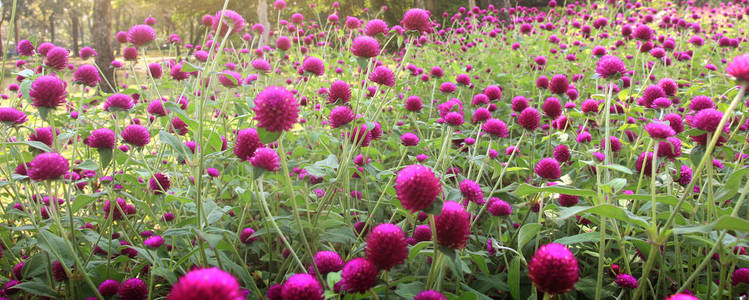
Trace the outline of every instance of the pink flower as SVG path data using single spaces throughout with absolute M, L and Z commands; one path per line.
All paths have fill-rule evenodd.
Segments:
M 298 104 L 292 93 L 282 87 L 274 86 L 270 86 L 258 94 L 254 102 L 255 106 L 254 111 L 256 115 L 254 119 L 258 121 L 258 126 L 270 132 L 278 132 L 289 131 L 297 121 L 298 117 Z
M 728 64 L 726 68 L 726 72 L 737 80 L 747 82 L 749 81 L 749 54 L 744 54 L 734 58 L 732 62 Z
M 408 246 L 405 239 L 405 236 L 401 228 L 392 224 L 387 223 L 378 225 L 374 228 L 367 238 L 366 255 L 368 260 L 375 264 L 379 269 L 390 270 L 391 268 L 404 262 L 408 255 Z
M 263 147 L 255 150 L 253 155 L 250 159 L 251 164 L 256 167 L 263 169 L 270 172 L 277 172 L 280 168 L 280 162 L 279 157 L 275 150 L 268 148 Z
M 32 83 L 29 95 L 32 101 L 32 105 L 36 107 L 40 107 L 55 108 L 65 101 L 67 93 L 66 91 L 67 83 L 53 75 L 45 75 L 39 77 Z
M 431 206 L 438 196 L 442 191 L 442 189 L 440 181 L 429 168 L 421 165 L 409 165 L 400 171 L 397 176 L 395 187 L 397 197 L 404 209 L 409 210 L 413 213 L 422 210 Z
M 468 213 L 462 205 L 453 201 L 448 201 L 443 204 L 442 210 L 440 215 L 435 217 L 435 224 L 437 240 L 438 244 L 453 249 L 460 249 L 464 248 L 470 234 L 470 217 Z
M 30 163 L 27 172 L 29 178 L 35 181 L 52 180 L 59 178 L 69 171 L 69 164 L 68 160 L 58 153 L 50 152 L 48 153 L 39 153 Z
M 155 40 L 155 32 L 151 26 L 143 24 L 139 24 L 141 25 L 136 25 L 130 28 L 130 29 L 127 33 L 127 41 L 134 45 L 139 47 L 146 45 L 151 42 Z
M 551 243 L 539 247 L 528 265 L 528 275 L 539 290 L 545 293 L 556 294 L 563 294 L 573 289 L 575 284 L 579 279 L 579 270 L 577 260 L 565 245 Z
M 369 58 L 378 56 L 380 52 L 380 47 L 379 42 L 375 39 L 371 37 L 367 36 L 359 36 L 354 39 L 352 43 L 351 52 L 356 56 L 363 58 Z
M 195 269 L 187 273 L 178 280 L 173 286 L 167 297 L 167 300 L 217 299 L 228 300 L 241 300 L 246 298 L 242 292 L 238 281 L 229 273 L 215 267 L 210 268 L 203 268 Z

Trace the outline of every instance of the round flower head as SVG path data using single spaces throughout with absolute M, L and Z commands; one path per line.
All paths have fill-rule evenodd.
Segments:
M 377 280 L 378 272 L 377 266 L 368 260 L 361 258 L 354 258 L 344 265 L 341 275 L 343 283 L 343 288 L 350 293 L 364 293 L 375 285 Z
M 700 299 L 689 294 L 679 293 L 681 294 L 676 294 L 672 295 L 665 299 L 666 300 L 700 300 Z
M 68 172 L 69 168 L 69 164 L 68 160 L 58 153 L 48 152 L 50 153 L 40 153 L 30 162 L 27 171 L 29 178 L 35 181 L 52 180 L 59 178 Z
M 164 174 L 160 173 L 156 173 L 149 179 L 149 186 L 152 191 L 157 194 L 160 194 L 166 191 L 170 188 L 171 182 L 168 176 Z
M 336 80 L 336 81 L 332 83 L 329 89 L 328 94 L 328 103 L 336 103 L 338 100 L 342 103 L 346 103 L 350 101 L 351 97 L 351 90 L 348 84 L 344 81 L 340 80 Z
M 427 10 L 416 8 L 412 8 L 407 11 L 404 15 L 401 24 L 407 30 L 413 30 L 421 32 L 427 32 L 431 30 L 431 25 L 429 19 L 429 13 Z
M 103 282 L 98 286 L 98 290 L 100 294 L 105 297 L 109 297 L 114 296 L 117 292 L 119 288 L 120 283 L 116 280 L 108 279 Z
M 323 300 L 323 288 L 314 276 L 304 273 L 294 274 L 283 284 L 281 293 L 283 300 Z
M 460 249 L 464 248 L 470 234 L 470 216 L 462 205 L 453 201 L 448 201 L 443 204 L 442 210 L 440 215 L 435 217 L 435 225 L 437 241 L 439 245 L 454 249 Z
M 155 40 L 156 35 L 154 30 L 151 26 L 143 24 L 139 24 L 131 27 L 127 34 L 127 41 L 136 46 L 143 46 Z
M 331 111 L 329 118 L 329 123 L 332 128 L 337 128 L 347 124 L 354 120 L 355 116 L 353 112 L 349 107 L 345 106 L 335 106 Z
M 242 300 L 246 298 L 242 292 L 238 281 L 229 273 L 215 267 L 210 268 L 203 268 L 195 269 L 187 273 L 176 282 L 167 296 L 167 300 L 188 300 L 211 299 L 234 300 Z
M 40 44 L 39 44 L 36 49 L 36 52 L 42 56 L 46 56 L 46 55 L 52 48 L 56 47 L 55 45 L 49 42 L 44 42 Z
M 280 162 L 279 157 L 275 150 L 268 148 L 262 147 L 264 148 L 257 148 L 254 153 L 250 159 L 251 164 L 256 167 L 263 169 L 270 172 L 277 172 L 280 168 Z
M 21 125 L 27 121 L 27 117 L 26 113 L 12 107 L 0 107 L 0 122 L 4 123 L 7 125 Z
M 566 207 L 570 207 L 576 205 L 579 201 L 579 197 L 574 195 L 560 194 L 558 198 L 558 201 L 561 206 Z
M 386 22 L 382 20 L 378 19 L 373 19 L 368 22 L 365 27 L 364 31 L 366 35 L 371 36 L 376 36 L 376 35 L 381 33 L 387 35 L 388 31 L 388 26 Z
M 431 228 L 427 225 L 419 225 L 414 229 L 413 238 L 416 242 L 429 241 L 431 240 L 432 236 Z
M 519 125 L 528 130 L 532 131 L 536 129 L 540 126 L 540 114 L 537 109 L 530 107 L 526 107 L 528 108 L 523 109 L 519 115 L 517 121 Z
M 553 120 L 560 116 L 562 112 L 562 107 L 561 103 L 558 98 L 552 97 L 548 97 L 545 101 L 542 106 L 542 110 L 546 116 L 547 116 Z
M 317 269 L 322 275 L 326 275 L 328 273 L 341 271 L 344 265 L 343 261 L 339 254 L 335 252 L 331 251 L 319 251 L 314 256 L 313 260 L 316 265 Z
M 270 132 L 278 132 L 289 131 L 297 121 L 298 117 L 298 104 L 292 93 L 282 87 L 270 86 L 257 95 L 254 102 L 255 106 L 254 111 L 256 115 L 254 119 L 258 121 L 258 126 Z
M 491 118 L 486 121 L 482 126 L 482 130 L 487 133 L 488 133 L 493 137 L 507 137 L 509 132 L 508 131 L 507 126 L 502 120 Z
M 447 299 L 444 295 L 437 291 L 431 290 L 426 290 L 428 291 L 423 291 L 417 294 L 414 298 L 414 300 L 447 300 Z
M 654 123 L 649 123 L 645 125 L 645 129 L 652 138 L 657 139 L 664 139 L 672 136 L 676 134 L 674 130 L 667 124 L 659 122 L 652 122 Z
M 568 162 L 571 156 L 568 145 L 561 144 L 556 147 L 555 148 L 553 152 L 554 159 L 561 163 L 563 163 Z
M 667 97 L 667 95 L 663 89 L 659 86 L 655 85 L 652 85 L 645 88 L 643 92 L 642 97 L 638 100 L 638 104 L 642 105 L 648 108 L 652 106 L 653 101 L 659 98 Z
M 476 203 L 480 205 L 485 203 L 484 195 L 479 184 L 469 179 L 465 179 L 459 183 L 459 188 L 461 193 L 464 198 L 464 201 L 468 201 Z
M 719 111 L 711 108 L 701 110 L 694 115 L 691 122 L 692 127 L 709 132 L 713 132 L 717 129 L 721 119 L 723 118 L 723 114 Z
M 45 55 L 45 60 L 44 65 L 48 66 L 57 70 L 62 70 L 67 66 L 69 53 L 67 49 L 60 47 L 54 47 L 48 51 Z
M 165 242 L 163 238 L 161 236 L 157 235 L 153 235 L 144 240 L 144 245 L 150 248 L 157 248 L 161 247 L 164 243 Z
M 111 130 L 107 128 L 100 128 L 92 131 L 88 138 L 86 140 L 86 144 L 90 147 L 100 149 L 98 148 L 105 149 L 113 149 L 115 144 L 115 133 Z
M 615 56 L 607 55 L 600 58 L 599 62 L 597 63 L 596 72 L 601 78 L 607 79 L 612 78 L 616 78 L 626 71 L 625 66 L 621 59 Z
M 395 83 L 394 72 L 388 68 L 383 66 L 379 66 L 374 69 L 369 75 L 369 79 L 374 82 L 386 86 L 393 87 Z
M 222 72 L 219 76 L 219 82 L 225 87 L 226 87 L 230 88 L 239 86 L 242 82 L 242 78 L 240 74 L 236 72 L 228 70 Z
M 131 124 L 121 131 L 121 136 L 125 142 L 134 146 L 138 147 L 142 147 L 146 145 L 150 142 L 150 134 L 147 128 L 143 126 L 135 124 Z
M 134 106 L 131 96 L 124 94 L 118 93 L 112 95 L 108 97 L 103 107 L 105 111 L 129 110 Z
M 245 244 L 252 244 L 256 239 L 257 238 L 252 236 L 255 232 L 256 231 L 252 228 L 247 227 L 249 228 L 244 228 L 240 234 L 240 241 Z
M 555 294 L 563 294 L 573 289 L 575 284 L 579 279 L 578 261 L 565 245 L 553 243 L 549 243 L 538 248 L 528 265 L 528 275 L 538 289 L 544 293 Z
M 95 66 L 86 64 L 87 65 L 82 65 L 75 70 L 73 74 L 73 81 L 91 87 L 95 87 L 101 80 L 99 73 Z
M 637 279 L 631 275 L 622 273 L 624 274 L 619 274 L 616 276 L 615 283 L 620 286 L 620 287 L 633 289 L 638 287 L 639 285 Z
M 401 141 L 404 146 L 414 146 L 418 145 L 419 141 L 420 141 L 417 135 L 413 133 L 409 132 L 405 133 L 401 136 Z
M 257 131 L 253 128 L 246 128 L 238 132 L 235 144 L 233 149 L 234 153 L 240 160 L 245 161 L 250 159 L 258 148 L 263 146 L 259 139 Z
M 727 73 L 738 81 L 749 82 L 749 54 L 744 54 L 734 58 L 732 62 L 727 65 L 726 69 Z
M 557 179 L 561 176 L 561 171 L 560 166 L 558 161 L 553 158 L 542 158 L 536 165 L 534 169 L 537 175 L 543 178 L 552 180 Z
M 643 172 L 643 174 L 647 176 L 651 176 L 652 170 L 653 156 L 653 152 L 644 152 L 642 153 L 641 153 L 636 162 L 635 166 L 637 171 L 639 172 Z M 656 172 L 658 172 L 660 166 L 657 166 Z
M 732 285 L 736 286 L 737 285 L 742 283 L 745 284 L 749 284 L 749 268 L 737 268 L 732 275 L 731 278 Z
M 702 95 L 697 95 L 699 96 L 695 96 L 690 102 L 689 105 L 689 109 L 695 111 L 699 111 L 704 109 L 713 108 L 715 107 L 713 100 L 710 97 Z
M 409 165 L 400 171 L 397 176 L 395 187 L 397 197 L 403 208 L 409 210 L 413 213 L 424 209 L 430 207 L 437 197 L 442 191 L 440 180 L 435 175 L 430 168 L 420 165 Z
M 405 236 L 401 228 L 393 224 L 385 223 L 375 227 L 369 235 L 367 239 L 366 253 L 367 259 L 376 265 L 379 269 L 390 270 L 391 268 L 404 262 L 408 255 L 408 245 L 406 241 Z
M 126 280 L 120 284 L 118 292 L 119 299 L 124 300 L 145 300 L 148 295 L 148 289 L 146 284 L 141 279 L 137 278 L 133 278 Z
M 31 90 L 29 91 L 29 95 L 32 101 L 32 105 L 36 107 L 40 107 L 55 108 L 64 102 L 67 94 L 66 89 L 67 85 L 66 82 L 53 75 L 45 75 L 37 78 L 31 85 Z
M 487 207 L 487 211 L 494 216 L 508 216 L 512 214 L 513 210 L 511 205 L 505 201 L 498 198 L 491 198 Z
M 354 39 L 351 47 L 351 51 L 355 56 L 363 58 L 370 58 L 378 56 L 380 52 L 380 47 L 379 42 L 375 39 L 371 37 L 367 36 L 359 36 Z
M 642 24 L 637 26 L 634 30 L 633 35 L 634 38 L 644 41 L 648 41 L 652 39 L 653 37 L 653 32 L 651 28 L 646 25 Z
M 122 50 L 124 60 L 129 61 L 133 61 L 137 60 L 138 54 L 137 48 L 135 47 L 127 47 Z
M 33 55 L 34 49 L 34 48 L 33 44 L 29 41 L 24 39 L 24 40 L 19 41 L 17 48 L 18 53 L 23 56 L 29 56 Z
M 86 47 L 81 48 L 79 52 L 79 55 L 82 60 L 86 60 L 91 57 L 95 57 L 99 55 L 98 54 L 95 49 L 86 46 Z
M 549 84 L 549 90 L 554 94 L 565 94 L 567 91 L 569 87 L 569 83 L 567 78 L 566 75 L 562 74 L 557 74 L 552 77 Z
M 37 128 L 34 133 L 30 134 L 29 136 L 29 140 L 32 141 L 38 141 L 43 143 L 51 147 L 52 147 L 54 136 L 51 128 L 49 127 L 45 127 L 41 128 Z M 59 129 L 56 129 L 56 133 L 59 134 Z
M 315 57 L 310 56 L 305 58 L 302 64 L 302 70 L 305 72 L 313 74 L 318 76 L 322 76 L 324 74 L 325 68 L 324 64 L 322 60 L 316 57 Z
M 157 63 L 158 62 L 153 62 L 148 65 L 148 69 L 149 73 L 152 78 L 157 79 L 161 78 L 163 71 L 161 64 Z

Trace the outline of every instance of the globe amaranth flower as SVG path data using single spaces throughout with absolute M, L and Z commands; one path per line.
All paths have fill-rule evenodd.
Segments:
M 749 284 L 749 268 L 737 268 L 734 272 L 731 277 L 731 284 L 735 286 L 739 284 Z
M 596 73 L 602 78 L 607 79 L 612 78 L 616 78 L 622 75 L 626 70 L 625 66 L 621 59 L 615 56 L 607 55 L 600 58 L 597 64 Z
M 163 71 L 161 64 L 157 63 L 158 62 L 153 62 L 148 65 L 148 68 L 149 74 L 153 79 L 157 79 L 161 78 Z
M 81 48 L 79 52 L 79 55 L 82 60 L 86 60 L 91 57 L 95 57 L 99 55 L 98 54 L 95 49 L 87 46 L 82 48 Z
M 171 186 L 171 182 L 168 176 L 162 173 L 156 172 L 149 180 L 149 186 L 150 190 L 156 194 L 160 194 L 168 190 Z
M 199 268 L 188 272 L 177 281 L 173 286 L 167 297 L 167 300 L 189 300 L 210 299 L 233 300 L 242 300 L 247 297 L 241 291 L 239 283 L 233 275 L 213 266 L 212 268 Z
M 734 58 L 732 62 L 727 65 L 726 70 L 727 73 L 738 81 L 749 82 L 749 54 L 744 54 Z
M 100 128 L 92 131 L 90 135 L 83 141 L 90 147 L 100 149 L 113 149 L 116 141 L 115 137 L 115 133 L 111 130 L 107 128 Z
M 482 130 L 487 133 L 488 133 L 493 137 L 507 137 L 509 132 L 506 125 L 503 121 L 498 119 L 490 118 L 482 125 Z
M 302 70 L 305 72 L 313 74 L 318 76 L 322 76 L 324 74 L 325 68 L 324 64 L 322 60 L 316 57 L 309 56 L 304 59 L 304 60 L 302 64 Z
M 40 153 L 30 162 L 27 171 L 29 178 L 35 181 L 52 180 L 59 178 L 68 172 L 69 168 L 69 164 L 68 160 L 58 153 L 50 152 L 48 153 Z
M 508 216 L 512 214 L 513 210 L 511 205 L 505 201 L 501 199 L 492 197 L 489 201 L 487 208 L 487 210 L 491 215 L 496 216 Z
M 256 231 L 252 228 L 247 227 L 249 228 L 244 228 L 240 234 L 240 241 L 245 244 L 252 244 L 256 239 L 257 238 L 252 236 L 255 232 Z
M 566 246 L 554 243 L 549 243 L 538 248 L 528 265 L 528 275 L 539 290 L 545 293 L 554 294 L 563 294 L 573 289 L 575 284 L 579 279 L 579 271 L 577 259 L 575 257 Z
M 0 122 L 4 123 L 11 126 L 16 125 L 21 125 L 27 121 L 27 116 L 24 112 L 12 107 L 0 107 Z
M 115 93 L 117 94 L 110 95 L 107 99 L 103 107 L 105 111 L 129 110 L 134 106 L 132 98 L 128 95 L 119 93 Z
M 653 152 L 644 152 L 642 153 L 641 153 L 636 162 L 635 166 L 637 171 L 639 172 L 643 172 L 643 174 L 647 176 L 651 176 L 652 170 L 653 156 Z M 657 168 L 656 173 L 660 167 L 660 164 Z
M 561 194 L 560 194 L 558 198 L 558 202 L 560 206 L 567 207 L 571 207 L 576 205 L 579 201 L 579 197 L 575 195 Z
M 20 56 L 29 56 L 33 55 L 34 49 L 34 48 L 33 44 L 29 41 L 24 39 L 19 41 L 17 46 L 17 50 Z
M 329 89 L 328 94 L 328 103 L 335 103 L 339 101 L 343 104 L 349 102 L 351 98 L 351 90 L 349 85 L 344 81 L 340 80 L 336 80 L 336 81 L 332 83 Z
M 122 54 L 125 61 L 136 61 L 138 57 L 138 52 L 136 47 L 127 47 L 122 50 Z
M 62 47 L 52 47 L 45 55 L 45 65 L 57 70 L 61 70 L 67 67 L 68 60 L 69 58 L 69 54 L 68 50 Z
M 692 127 L 709 132 L 713 132 L 717 129 L 721 119 L 723 118 L 723 113 L 718 110 L 711 108 L 701 110 L 695 114 L 692 118 L 691 123 Z
M 236 87 L 242 84 L 242 79 L 241 74 L 238 73 L 234 71 L 228 70 L 222 71 L 219 75 L 218 79 L 222 86 L 229 88 Z
M 386 67 L 382 66 L 377 66 L 369 75 L 369 79 L 374 82 L 386 86 L 393 87 L 395 83 L 395 80 L 393 71 Z
M 98 290 L 101 295 L 105 297 L 109 297 L 113 296 L 118 293 L 117 292 L 119 288 L 120 284 L 118 281 L 112 279 L 108 279 L 104 281 L 98 286 Z
M 332 128 L 337 128 L 347 124 L 353 121 L 355 116 L 353 112 L 349 107 L 345 106 L 335 106 L 331 111 L 329 118 L 329 123 Z
M 565 74 L 558 74 L 553 76 L 552 77 L 549 84 L 549 90 L 554 94 L 562 94 L 566 93 L 569 88 L 569 82 Z
M 419 141 L 420 141 L 417 135 L 413 133 L 409 132 L 402 134 L 401 137 L 401 141 L 404 146 L 414 146 L 418 145 Z
M 270 132 L 278 132 L 289 131 L 297 121 L 298 117 L 298 103 L 291 92 L 282 87 L 274 86 L 270 86 L 258 94 L 254 102 L 255 106 L 254 111 L 256 115 L 254 119 L 258 121 L 258 126 Z
M 379 42 L 375 39 L 371 37 L 367 36 L 359 36 L 354 39 L 352 43 L 351 50 L 352 54 L 358 57 L 365 58 L 370 58 L 378 56 L 380 52 L 380 47 Z
M 615 283 L 619 286 L 625 288 L 634 289 L 638 287 L 639 286 L 638 282 L 636 278 L 629 274 L 621 273 L 623 274 L 619 274 L 616 276 Z
M 431 228 L 427 225 L 419 225 L 414 229 L 413 238 L 416 242 L 429 241 L 432 239 L 432 235 Z
M 465 247 L 468 238 L 470 234 L 470 217 L 468 213 L 462 205 L 453 201 L 446 201 L 443 205 L 442 210 L 440 215 L 435 217 L 435 225 L 437 241 L 439 245 L 453 249 L 461 249 Z
M 520 126 L 528 130 L 532 131 L 536 129 L 540 126 L 540 114 L 537 109 L 530 107 L 526 107 L 528 108 L 523 109 L 519 115 L 517 121 Z
M 245 128 L 247 129 L 240 130 L 237 134 L 237 136 L 233 150 L 234 153 L 240 160 L 245 161 L 250 159 L 258 148 L 263 146 L 259 139 L 257 131 L 253 128 Z
M 429 19 L 429 11 L 422 9 L 416 8 L 412 8 L 407 11 L 404 15 L 401 24 L 407 30 L 413 30 L 421 32 L 427 32 L 431 30 L 431 25 Z
M 134 146 L 138 147 L 142 147 L 146 145 L 150 142 L 150 134 L 147 128 L 143 126 L 135 124 L 131 124 L 121 131 L 121 136 L 125 142 Z
M 424 209 L 430 207 L 437 197 L 442 191 L 440 180 L 435 175 L 428 167 L 421 165 L 409 165 L 400 171 L 397 176 L 395 185 L 396 195 L 401 204 L 404 209 L 409 210 L 413 213 Z
M 552 180 L 561 177 L 561 169 L 558 161 L 553 158 L 543 158 L 539 160 L 534 169 L 536 173 L 539 177 Z
M 99 73 L 95 66 L 86 64 L 88 65 L 82 65 L 75 70 L 73 74 L 73 81 L 90 87 L 95 87 L 101 80 Z
M 561 144 L 556 147 L 555 148 L 553 152 L 553 156 L 559 163 L 563 163 L 568 162 L 571 156 L 568 145 Z
M 550 97 L 545 100 L 545 101 L 542 106 L 542 110 L 546 116 L 553 120 L 560 116 L 562 112 L 562 107 L 561 103 L 558 98 L 554 97 Z
M 124 300 L 145 300 L 148 295 L 148 289 L 146 284 L 141 279 L 137 278 L 132 278 L 124 281 L 120 284 L 118 292 L 119 299 Z
M 368 260 L 361 258 L 354 258 L 344 265 L 341 275 L 343 283 L 343 288 L 350 293 L 364 293 L 375 285 L 377 280 L 379 270 L 377 266 Z
M 431 290 L 426 290 L 428 291 L 423 291 L 418 293 L 414 298 L 414 300 L 447 300 L 447 299 L 444 295 L 437 291 Z
M 376 36 L 376 35 L 381 33 L 385 35 L 387 35 L 389 30 L 386 22 L 380 19 L 374 19 L 367 22 L 367 23 L 364 31 L 366 35 L 371 36 Z
M 32 84 L 29 94 L 32 101 L 32 105 L 36 107 L 40 107 L 55 108 L 65 101 L 67 93 L 66 91 L 67 83 L 55 76 L 51 75 L 46 75 L 38 77 Z
M 652 107 L 653 101 L 659 98 L 663 98 L 667 96 L 666 92 L 659 86 L 655 85 L 647 86 L 643 92 L 642 97 L 638 100 L 638 104 L 639 104 L 648 108 Z
M 136 46 L 143 46 L 155 40 L 156 35 L 154 30 L 151 26 L 143 24 L 132 26 L 127 33 L 127 41 Z
M 150 248 L 157 248 L 161 247 L 164 243 L 165 242 L 163 238 L 161 236 L 157 235 L 153 235 L 144 240 L 144 245 Z
M 385 223 L 375 227 L 369 235 L 367 239 L 366 253 L 367 259 L 376 265 L 379 269 L 390 270 L 391 268 L 404 262 L 408 255 L 408 245 L 406 241 L 405 236 L 401 228 L 393 224 Z
M 323 275 L 332 272 L 337 272 L 343 269 L 344 264 L 342 259 L 339 254 L 333 251 L 318 251 L 314 256 L 313 260 L 315 264 L 318 271 Z
M 645 129 L 652 138 L 657 139 L 664 139 L 672 136 L 676 134 L 674 130 L 667 124 L 659 122 L 653 122 L 645 125 Z
M 459 189 L 463 197 L 465 202 L 471 201 L 482 206 L 485 202 L 484 195 L 479 184 L 472 180 L 468 179 L 465 179 L 459 183 Z
M 680 294 L 676 294 L 672 295 L 665 299 L 666 300 L 700 300 L 700 299 L 692 295 L 683 293 L 678 293 Z
M 250 159 L 251 164 L 255 167 L 260 168 L 266 171 L 272 172 L 276 172 L 280 170 L 280 163 L 279 156 L 275 150 L 265 147 L 257 148 L 254 153 Z
M 314 276 L 304 273 L 295 274 L 288 278 L 284 284 L 283 284 L 281 293 L 284 300 L 323 300 L 323 288 Z

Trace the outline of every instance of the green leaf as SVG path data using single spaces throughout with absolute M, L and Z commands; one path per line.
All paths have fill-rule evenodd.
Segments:
M 471 260 L 476 264 L 481 272 L 488 275 L 490 274 L 487 263 L 486 262 L 486 258 L 483 256 L 475 253 L 471 253 L 470 256 Z
M 408 259 L 411 263 L 417 255 L 421 252 L 421 250 L 427 246 L 432 244 L 432 242 L 430 241 L 422 241 L 411 247 L 408 258 Z
M 59 296 L 55 290 L 51 288 L 47 285 L 38 280 L 34 280 L 30 281 L 26 281 L 16 285 L 12 288 L 22 290 L 30 294 L 47 297 L 53 298 L 58 298 Z
M 186 72 L 188 73 L 198 71 L 202 71 L 205 69 L 204 68 L 197 66 L 191 63 L 186 61 L 182 61 L 182 65 L 181 70 L 182 72 Z
M 624 199 L 628 199 L 640 201 L 652 201 L 651 195 L 643 194 L 618 194 L 615 199 L 617 200 Z M 656 202 L 674 206 L 678 203 L 679 199 L 674 196 L 670 195 L 656 195 Z M 691 204 L 685 201 L 681 207 L 681 209 L 686 212 L 690 212 L 694 210 Z
M 275 141 L 281 136 L 282 132 L 283 131 L 275 132 L 270 132 L 265 129 L 261 127 L 258 127 L 257 130 L 259 138 L 261 142 L 267 144 L 271 143 Z
M 164 143 L 170 146 L 175 150 L 179 157 L 184 158 L 188 157 L 191 152 L 187 146 L 176 137 L 168 132 L 161 130 L 159 133 L 159 140 Z
M 520 229 L 518 236 L 518 251 L 520 251 L 525 245 L 527 243 L 542 229 L 542 224 L 538 223 L 530 223 L 523 225 Z
M 51 256 L 56 259 L 61 259 L 63 263 L 69 266 L 74 264 L 74 256 L 64 239 L 52 233 L 45 229 L 40 229 L 39 234 L 37 238 L 37 245 L 43 250 L 47 252 Z
M 24 98 L 29 99 L 30 99 L 30 95 L 29 94 L 31 89 L 32 81 L 31 79 L 27 78 L 28 79 L 24 79 L 20 84 L 20 90 Z
M 84 170 L 96 170 L 100 167 L 92 160 L 88 160 L 88 159 L 83 161 L 74 167 Z
M 106 168 L 108 166 L 112 159 L 113 155 L 113 149 L 105 148 L 98 148 L 97 151 L 99 154 L 99 161 L 102 168 Z
M 19 142 L 12 142 L 7 144 L 14 145 L 27 145 L 40 150 L 44 152 L 54 152 L 50 147 L 43 143 L 38 141 L 23 141 Z
M 404 299 L 412 299 L 420 292 L 424 290 L 424 283 L 419 281 L 415 281 L 411 282 L 398 284 L 394 294 L 396 294 Z
M 749 168 L 742 168 L 733 172 L 728 178 L 725 182 L 723 187 L 722 187 L 716 192 L 714 201 L 718 202 L 722 202 L 732 197 L 738 193 L 741 180 L 747 176 L 746 174 L 749 173 Z
M 596 242 L 600 241 L 600 232 L 588 232 L 570 236 L 566 236 L 558 239 L 553 242 L 565 245 L 570 245 L 578 243 L 592 242 Z M 606 239 L 611 239 L 611 236 L 606 236 Z
M 509 286 L 510 292 L 514 300 L 520 300 L 520 265 L 521 261 L 519 256 L 515 256 L 512 260 L 510 264 L 507 281 Z
M 630 169 L 624 166 L 616 164 L 611 164 L 607 165 L 603 164 L 597 164 L 596 167 L 604 168 L 613 170 L 621 172 L 629 175 L 633 174 L 633 171 Z
M 714 229 L 719 230 L 733 230 L 745 232 L 749 232 L 749 220 L 744 219 L 739 217 L 731 216 L 723 216 L 718 219 L 714 224 Z
M 436 216 L 440 215 L 444 204 L 440 199 L 436 199 L 431 205 L 423 210 L 423 212 Z
M 690 160 L 693 164 L 695 166 L 699 165 L 700 162 L 705 152 L 705 148 L 701 145 L 698 145 L 693 148 L 692 148 L 690 153 L 689 156 Z
M 596 196 L 596 192 L 590 189 L 579 189 L 561 185 L 548 186 L 542 187 L 536 187 L 526 184 L 521 184 L 514 192 L 515 195 L 519 197 L 523 197 L 531 194 L 543 192 L 555 193 L 571 195 L 582 196 Z
M 648 224 L 645 218 L 633 214 L 627 210 L 610 204 L 601 204 L 596 206 L 580 206 L 561 209 L 559 218 L 563 220 L 582 213 L 590 213 L 619 220 L 626 223 L 632 223 L 647 229 Z
M 82 194 L 83 195 L 79 195 L 75 196 L 72 206 L 72 210 L 74 213 L 87 206 L 91 203 L 95 201 L 98 197 Z

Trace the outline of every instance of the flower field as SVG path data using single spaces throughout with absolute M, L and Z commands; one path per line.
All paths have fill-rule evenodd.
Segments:
M 26 36 L 16 45 L 15 67 L 2 73 L 16 79 L 2 87 L 0 169 L 0 285 L 0 299 L 211 299 L 216 300 L 437 299 L 747 299 L 749 288 L 749 204 L 749 100 L 748 1 L 705 4 L 658 1 L 550 1 L 547 6 L 474 7 L 445 12 L 409 8 L 398 23 L 383 21 L 387 7 L 369 8 L 363 16 L 339 15 L 337 2 L 329 7 L 274 1 L 271 24 L 253 24 L 228 7 L 228 0 L 200 20 L 202 37 L 197 45 L 183 43 L 178 35 L 157 35 L 159 20 L 152 18 L 110 36 L 121 50 L 110 64 L 97 63 L 98 49 L 84 47 L 77 52 Z

